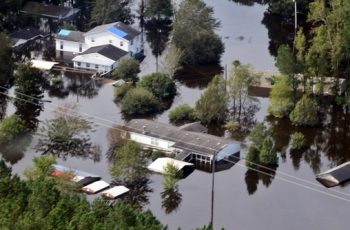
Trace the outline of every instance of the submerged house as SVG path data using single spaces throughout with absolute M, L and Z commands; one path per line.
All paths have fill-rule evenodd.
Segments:
M 49 18 L 66 20 L 66 19 L 70 18 L 76 14 L 80 12 L 80 9 L 55 5 L 49 5 L 42 3 L 37 2 L 29 1 L 24 7 L 21 11 L 25 13 L 37 15 Z
M 15 51 L 16 50 L 20 50 L 25 47 L 28 43 L 36 40 L 37 39 L 45 38 L 45 37 L 49 36 L 49 33 L 47 33 L 38 29 L 32 27 L 28 27 L 14 32 L 9 35 L 9 39 Z
M 145 146 L 155 149 L 170 153 L 175 153 L 176 155 L 175 159 L 183 161 L 190 161 L 206 163 L 212 163 L 215 153 L 216 161 L 220 161 L 224 159 L 229 159 L 236 162 L 239 160 L 240 152 L 240 143 L 230 140 L 205 133 L 207 129 L 198 123 L 193 123 L 178 127 L 153 121 L 144 119 L 131 119 L 126 125 L 129 131 L 131 139 Z
M 54 169 L 51 174 L 51 176 L 57 177 L 62 176 L 69 179 L 74 182 L 80 185 L 81 186 L 85 186 L 101 179 L 101 177 L 100 176 L 81 171 L 77 170 L 73 170 L 64 166 L 53 164 L 55 165 L 51 165 L 55 168 Z
M 118 65 L 118 61 L 123 57 L 130 56 L 134 56 L 142 51 L 141 31 L 140 32 L 121 22 L 117 22 L 99 26 L 98 26 L 85 33 L 81 32 L 65 30 L 60 30 L 56 37 L 56 50 L 60 52 L 70 52 L 76 55 L 73 59 L 74 65 L 75 67 L 91 69 L 96 69 L 104 71 L 109 71 L 115 69 Z M 108 52 L 110 56 L 103 56 L 109 59 L 103 67 L 101 67 L 100 59 L 101 52 L 106 53 L 106 47 L 110 50 L 113 49 L 113 52 Z M 83 65 L 78 63 L 90 63 L 87 65 Z M 113 53 L 118 53 L 111 58 L 110 58 Z M 114 64 L 110 64 L 112 60 Z M 100 49 L 105 49 L 104 52 Z

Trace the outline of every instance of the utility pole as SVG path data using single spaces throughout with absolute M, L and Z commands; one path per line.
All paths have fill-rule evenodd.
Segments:
M 293 0 L 295 8 L 295 19 L 294 26 L 295 24 L 295 29 L 294 33 L 295 32 L 294 36 L 293 49 L 293 55 L 295 51 L 295 41 L 297 30 L 297 0 Z
M 214 206 L 214 179 L 215 169 L 216 155 L 216 151 L 214 151 L 212 166 L 212 196 L 211 211 L 211 226 L 214 230 L 213 222 Z
M 227 92 L 227 64 L 225 64 L 224 74 L 225 78 L 225 92 Z

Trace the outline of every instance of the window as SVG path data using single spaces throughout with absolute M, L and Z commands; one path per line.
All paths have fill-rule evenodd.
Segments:
M 112 44 L 113 42 L 113 40 L 109 40 L 109 43 Z
M 159 144 L 159 140 L 155 138 L 151 138 L 151 144 L 154 145 L 158 146 Z
M 99 65 L 96 64 L 95 67 L 97 70 L 99 67 Z
M 120 44 L 120 46 L 123 46 L 123 41 L 121 41 Z
M 91 42 L 95 42 L 95 38 L 93 36 L 91 39 Z
M 62 40 L 60 43 L 60 49 L 63 49 L 64 48 L 64 44 Z
M 79 52 L 82 52 L 82 44 L 79 44 Z
M 77 62 L 77 66 L 81 66 L 81 62 Z
M 130 44 L 133 45 L 133 41 L 132 39 Z
M 90 67 L 90 63 L 86 63 L 86 67 Z

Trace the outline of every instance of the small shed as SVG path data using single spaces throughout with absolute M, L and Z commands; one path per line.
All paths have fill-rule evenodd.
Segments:
M 31 61 L 32 65 L 31 67 L 33 68 L 46 70 L 50 70 L 54 65 L 59 64 L 59 62 L 46 61 L 42 60 L 38 60 L 32 59 Z
M 346 163 L 340 165 L 336 167 L 317 175 L 316 178 L 317 180 L 325 186 L 328 187 L 333 187 L 338 185 L 350 179 L 350 162 L 346 162 Z
M 172 163 L 180 170 L 185 170 L 185 168 L 194 168 L 194 164 L 170 158 L 166 157 L 162 157 L 164 158 L 160 158 L 156 159 L 152 164 L 151 163 L 148 167 L 149 170 L 159 173 L 164 173 L 164 168 L 168 163 Z
M 109 199 L 115 199 L 120 196 L 130 191 L 129 190 L 129 189 L 124 186 L 116 186 L 103 192 L 102 193 L 101 195 L 105 196 Z
M 97 181 L 93 183 L 86 186 L 82 188 L 82 192 L 83 191 L 89 194 L 94 194 L 99 192 L 100 191 L 105 189 L 110 186 L 107 182 L 103 181 Z

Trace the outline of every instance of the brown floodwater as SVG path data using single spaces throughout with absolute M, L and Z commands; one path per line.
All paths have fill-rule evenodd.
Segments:
M 325 103 L 320 116 L 323 125 L 315 128 L 294 128 L 287 119 L 275 119 L 266 114 L 270 99 L 259 96 L 258 100 L 242 119 L 242 128 L 234 133 L 229 133 L 219 126 L 213 125 L 209 126 L 209 133 L 243 141 L 241 157 L 245 157 L 246 136 L 256 123 L 263 121 L 271 128 L 276 146 L 279 151 L 289 143 L 290 137 L 296 130 L 305 134 L 309 148 L 302 151 L 288 151 L 285 158 L 279 157 L 279 164 L 275 172 L 265 170 L 260 173 L 246 169 L 243 159 L 228 169 L 215 173 L 214 205 L 212 210 L 212 174 L 205 171 L 196 170 L 185 179 L 179 182 L 179 190 L 165 192 L 161 183 L 162 177 L 156 173 L 150 177 L 150 183 L 133 191 L 124 198 L 131 202 L 140 204 L 144 209 L 150 209 L 157 218 L 171 229 L 190 229 L 209 224 L 213 213 L 214 228 L 239 229 L 349 229 L 348 211 L 350 206 L 350 187 L 348 183 L 333 189 L 326 189 L 315 180 L 315 175 L 350 160 L 349 122 L 350 118 L 348 111 Z M 252 1 L 204 0 L 207 4 L 214 7 L 215 14 L 222 22 L 222 28 L 217 31 L 223 38 L 226 49 L 220 65 L 204 66 L 185 66 L 176 77 L 179 94 L 172 100 L 166 102 L 168 109 L 162 113 L 149 117 L 158 121 L 168 123 L 168 112 L 179 105 L 186 103 L 194 105 L 214 75 L 220 73 L 226 64 L 229 69 L 232 61 L 237 60 L 244 64 L 249 63 L 258 69 L 275 70 L 274 57 L 278 44 L 290 42 L 289 37 L 290 26 L 282 27 L 286 31 L 280 32 L 282 23 L 266 12 L 268 6 L 256 3 L 265 1 Z M 91 135 L 91 142 L 101 144 L 103 151 L 101 160 L 96 162 L 84 153 L 69 152 L 63 157 L 58 159 L 58 164 L 99 175 L 106 181 L 111 181 L 108 169 L 108 162 L 105 153 L 108 147 L 106 133 L 113 123 L 123 123 L 132 118 L 123 115 L 113 96 L 113 87 L 100 81 L 92 81 L 88 75 L 69 72 L 50 71 L 44 75 L 44 79 L 54 76 L 64 76 L 64 85 L 53 87 L 47 80 L 43 80 L 44 99 L 51 102 L 45 102 L 43 107 L 16 108 L 11 100 L 0 95 L 0 120 L 6 115 L 16 113 L 26 119 L 29 129 L 34 130 L 41 126 L 42 121 L 53 117 L 52 110 L 65 103 L 78 103 L 83 116 L 91 118 L 98 126 Z M 13 171 L 22 175 L 23 169 L 32 164 L 32 157 L 41 155 L 34 148 L 38 142 L 38 135 L 29 135 L 10 146 L 0 146 L 0 151 L 4 159 L 13 165 Z M 52 43 L 48 41 L 33 44 L 32 49 L 16 55 L 19 61 L 25 56 L 53 60 L 55 53 Z M 154 44 L 150 38 L 145 45 L 145 58 L 141 64 L 141 72 L 140 76 L 154 72 L 156 68 L 156 58 L 153 53 Z M 13 96 L 13 87 L 8 93 Z M 88 196 L 92 199 L 97 196 Z

